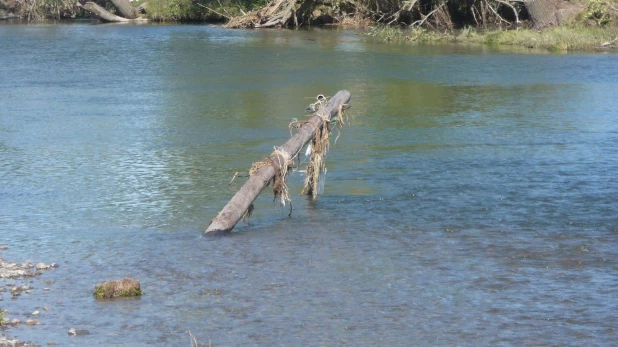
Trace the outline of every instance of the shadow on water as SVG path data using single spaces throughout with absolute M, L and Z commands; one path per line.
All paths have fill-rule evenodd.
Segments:
M 34 281 L 34 292 L 11 301 L 4 295 L 1 307 L 21 319 L 38 307 L 51 307 L 39 318 L 43 325 L 9 328 L 12 335 L 41 344 L 51 342 L 61 345 L 189 345 L 189 330 L 203 343 L 218 345 L 419 345 L 430 344 L 609 345 L 616 340 L 616 298 L 617 187 L 612 174 L 617 171 L 616 70 L 614 55 L 521 55 L 485 47 L 385 45 L 352 31 L 230 31 L 208 26 L 80 26 L 0 26 L 0 207 L 0 232 L 9 249 L 1 253 L 6 259 L 57 262 L 61 266 Z M 200 237 L 208 222 L 243 182 L 228 183 L 235 172 L 245 170 L 289 137 L 287 125 L 292 118 L 303 119 L 303 109 L 317 93 L 333 94 L 343 88 L 353 94 L 348 124 L 329 154 L 325 194 L 317 201 L 294 195 L 294 213 L 274 205 L 268 192 L 257 199 L 254 216 L 228 236 L 213 239 Z M 91 295 L 96 282 L 128 276 L 140 279 L 145 295 L 137 300 L 95 301 Z M 290 175 L 290 191 L 300 193 L 303 177 L 299 171 Z M 70 327 L 90 330 L 88 336 L 67 337 Z

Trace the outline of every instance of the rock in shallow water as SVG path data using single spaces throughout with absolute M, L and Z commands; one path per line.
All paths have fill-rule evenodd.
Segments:
M 94 294 L 93 294 L 96 299 L 107 299 L 120 297 L 124 297 L 141 296 L 142 294 L 140 282 L 134 279 L 126 278 L 122 280 L 114 280 L 100 283 L 95 286 Z
M 68 335 L 72 336 L 83 335 L 88 335 L 89 333 L 89 331 L 84 329 L 78 329 L 72 328 L 68 331 Z

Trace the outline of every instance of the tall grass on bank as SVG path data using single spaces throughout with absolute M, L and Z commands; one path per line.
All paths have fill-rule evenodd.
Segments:
M 600 50 L 602 44 L 613 40 L 618 34 L 617 28 L 562 27 L 552 28 L 541 31 L 530 29 L 479 31 L 474 28 L 470 27 L 443 33 L 419 28 L 405 30 L 386 26 L 379 26 L 369 30 L 368 35 L 376 37 L 384 41 L 396 43 L 411 42 L 446 42 L 475 43 L 493 45 L 502 45 L 526 47 L 533 49 L 545 49 L 552 52 L 587 51 Z
M 606 28 L 574 28 L 559 27 L 538 31 L 533 30 L 503 31 L 499 31 L 486 34 L 483 41 L 488 44 L 510 45 L 523 46 L 530 48 L 544 48 L 551 52 L 580 51 L 588 51 L 600 49 L 602 44 L 613 39 L 618 33 L 618 29 Z
M 169 21 L 192 20 L 204 20 L 207 15 L 203 9 L 196 5 L 196 2 L 192 0 L 148 0 L 148 18 L 159 21 Z
M 400 28 L 386 25 L 379 25 L 370 29 L 367 34 L 386 42 L 400 43 L 403 42 L 441 42 L 455 41 L 455 37 L 449 33 L 443 33 L 422 28 L 417 27 L 404 30 Z
M 83 12 L 78 5 L 78 0 L 23 0 L 25 1 L 16 2 L 17 8 L 16 14 L 25 19 L 30 21 L 35 20 L 52 19 L 73 18 L 78 17 Z
M 150 19 L 157 21 L 185 22 L 190 21 L 220 22 L 249 11 L 258 5 L 264 3 L 257 0 L 219 0 L 215 1 L 203 0 L 138 0 L 139 5 L 143 1 L 148 3 L 147 14 Z

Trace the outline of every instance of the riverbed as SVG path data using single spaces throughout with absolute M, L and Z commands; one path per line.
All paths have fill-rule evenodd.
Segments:
M 37 307 L 50 307 L 37 318 L 41 325 L 9 328 L 8 335 L 39 344 L 127 346 L 190 345 L 189 331 L 203 344 L 228 346 L 265 345 L 399 346 L 420 345 L 610 345 L 618 339 L 618 183 L 618 56 L 613 54 L 552 55 L 531 51 L 507 51 L 489 46 L 384 44 L 353 30 L 299 30 L 231 31 L 208 25 L 96 25 L 79 22 L 69 25 L 0 25 L 0 243 L 10 246 L 1 256 L 15 262 L 37 261 L 58 263 L 58 269 L 41 274 L 32 294 L 0 301 L 0 306 L 22 319 Z M 242 184 L 242 177 L 229 184 L 235 172 L 246 171 L 289 137 L 288 123 L 305 117 L 304 109 L 320 93 L 331 95 L 344 88 L 353 95 L 343 132 L 328 154 L 325 190 L 316 202 L 301 195 L 303 172 L 289 174 L 294 213 L 273 203 L 270 191 L 263 192 L 248 223 L 239 224 L 228 237 L 202 238 L 202 231 Z M 127 277 L 141 280 L 143 297 L 99 302 L 91 297 L 96 282 Z M 69 328 L 89 330 L 88 336 L 67 336 Z

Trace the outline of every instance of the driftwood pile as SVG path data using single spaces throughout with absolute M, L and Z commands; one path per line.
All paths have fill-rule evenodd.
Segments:
M 224 26 L 227 28 L 266 28 L 299 26 L 299 24 L 295 7 L 298 0 L 273 0 L 266 6 L 256 11 L 252 11 L 247 13 L 242 16 L 231 18 L 229 22 Z

